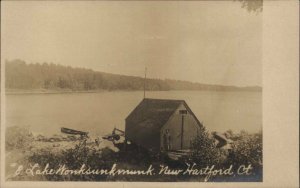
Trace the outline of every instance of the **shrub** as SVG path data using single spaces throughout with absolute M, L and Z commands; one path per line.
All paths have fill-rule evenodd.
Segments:
M 244 131 L 239 134 L 234 136 L 235 140 L 232 145 L 232 150 L 228 158 L 228 162 L 234 164 L 238 165 L 247 164 L 251 164 L 255 167 L 261 167 L 262 165 L 262 133 L 250 134 Z
M 204 128 L 206 127 L 202 127 L 198 132 L 197 137 L 193 140 L 191 144 L 193 153 L 192 151 L 191 159 L 194 163 L 195 162 L 200 165 L 214 165 L 222 163 L 222 162 L 225 158 L 224 157 L 224 151 L 221 149 L 216 148 L 213 137 L 211 139 L 209 132 Z
M 30 147 L 32 142 L 34 139 L 34 138 L 31 132 L 25 127 L 22 127 L 14 126 L 12 127 L 7 127 L 6 130 L 6 137 L 5 142 L 6 150 L 9 151 L 13 150 L 14 149 L 24 149 Z
M 93 169 L 100 169 L 111 168 L 112 164 L 116 162 L 117 154 L 109 148 L 97 149 L 87 146 L 84 141 L 80 142 L 80 143 L 69 149 L 63 150 L 57 153 L 46 150 L 40 150 L 32 154 L 28 159 L 30 163 L 37 163 L 41 166 L 46 166 L 47 162 L 49 164 L 49 168 L 55 169 L 64 164 L 66 168 L 73 170 L 78 169 L 84 164 L 85 164 L 87 168 L 91 167 Z M 69 175 L 65 176 L 55 175 L 49 175 L 45 178 L 51 181 L 66 181 L 64 180 L 73 181 L 85 181 L 94 180 L 98 181 L 105 180 L 107 176 L 91 175 L 87 176 L 83 175 Z

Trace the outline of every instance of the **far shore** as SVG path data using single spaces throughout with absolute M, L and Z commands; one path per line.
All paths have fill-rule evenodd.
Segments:
M 13 95 L 32 94 L 62 94 L 81 93 L 93 93 L 112 92 L 140 92 L 144 90 L 141 90 L 98 90 L 80 90 L 60 89 L 54 90 L 42 89 L 6 89 L 5 92 L 6 95 Z M 242 89 L 239 89 L 235 90 L 222 90 L 220 91 L 223 92 L 263 92 L 260 90 L 254 90 Z M 219 91 L 221 90 L 151 90 L 147 92 L 162 91 Z
M 71 90 L 65 89 L 67 90 L 61 89 L 56 90 L 38 89 L 27 90 L 17 89 L 6 89 L 5 94 L 10 95 L 16 95 L 21 94 L 19 95 L 26 94 L 62 94 L 67 93 L 65 94 L 78 93 L 99 93 L 104 92 L 121 91 L 138 91 L 136 90 Z

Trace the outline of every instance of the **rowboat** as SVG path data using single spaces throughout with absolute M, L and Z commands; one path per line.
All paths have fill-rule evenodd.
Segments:
M 62 127 L 61 130 L 62 133 L 69 134 L 77 135 L 86 136 L 88 135 L 88 132 L 85 132 L 72 129 Z

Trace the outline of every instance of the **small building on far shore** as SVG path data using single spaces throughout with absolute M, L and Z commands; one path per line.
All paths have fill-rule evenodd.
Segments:
M 203 126 L 192 111 L 184 100 L 156 99 L 144 98 L 128 116 L 125 121 L 125 139 L 146 149 L 153 151 L 164 151 L 185 150 L 190 149 L 192 139 L 196 137 L 201 126 Z

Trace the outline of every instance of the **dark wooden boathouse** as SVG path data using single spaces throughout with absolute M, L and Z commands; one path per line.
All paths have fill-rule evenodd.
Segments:
M 158 151 L 186 150 L 190 148 L 191 141 L 197 134 L 201 126 L 203 126 L 192 111 L 184 100 L 155 99 L 144 98 L 128 116 L 125 121 L 125 139 L 149 150 L 160 152 Z

